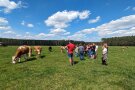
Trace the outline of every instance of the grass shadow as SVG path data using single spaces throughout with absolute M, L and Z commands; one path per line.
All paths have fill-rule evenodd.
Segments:
M 45 55 L 41 55 L 40 58 L 45 58 L 46 56 Z
M 80 62 L 78 61 L 74 61 L 74 64 L 78 64 Z
M 18 63 L 22 63 L 35 60 L 38 58 L 33 57 L 31 58 L 30 58 L 26 60 L 20 62 Z
M 33 53 L 31 56 L 35 56 Z
M 32 61 L 37 59 L 34 57 L 31 58 L 25 61 Z

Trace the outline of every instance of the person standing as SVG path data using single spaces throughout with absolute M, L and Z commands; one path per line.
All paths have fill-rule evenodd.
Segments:
M 93 42 L 91 51 L 92 53 L 91 58 L 94 59 L 95 55 L 95 49 L 96 47 L 94 43 Z
M 79 51 L 80 60 L 84 60 L 84 46 L 81 45 L 83 44 L 80 44 L 78 49 Z
M 78 45 L 76 45 L 75 52 L 75 56 L 78 57 L 79 56 Z
M 98 49 L 98 45 L 96 45 L 95 47 L 95 51 L 97 54 Z
M 92 45 L 90 43 L 87 48 L 88 48 L 88 55 L 90 59 L 92 55 L 92 53 L 91 48 L 92 50 Z
M 66 45 L 66 46 L 68 53 L 69 61 L 72 66 L 74 64 L 73 57 L 73 52 L 75 48 L 75 45 L 70 41 L 68 45 Z
M 107 60 L 108 48 L 107 44 L 104 44 L 102 48 L 103 49 L 102 52 L 102 63 L 103 65 L 107 65 L 106 61 L 107 63 Z
M 95 55 L 94 59 L 96 59 L 98 55 L 98 45 L 96 45 L 95 48 Z
M 87 56 L 88 48 L 87 49 L 88 45 L 85 44 L 83 45 L 84 49 L 84 56 Z

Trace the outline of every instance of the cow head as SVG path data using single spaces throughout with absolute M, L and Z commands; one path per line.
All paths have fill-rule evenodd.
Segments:
M 14 56 L 12 56 L 12 63 L 14 64 L 20 59 Z

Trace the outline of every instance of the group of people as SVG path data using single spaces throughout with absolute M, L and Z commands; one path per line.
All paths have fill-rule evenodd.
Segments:
M 80 56 L 80 60 L 84 60 L 84 56 L 87 56 L 92 59 L 96 59 L 98 47 L 98 45 L 95 45 L 94 43 L 92 44 L 84 45 L 80 44 L 78 45 L 80 46 L 76 45 L 75 52 L 75 56 L 78 56 L 76 57 Z
M 87 56 L 92 59 L 96 59 L 97 57 L 98 45 L 96 45 L 93 43 L 94 44 L 82 45 L 83 44 L 76 45 L 71 42 L 68 43 L 70 44 L 68 44 L 64 47 L 65 46 L 61 46 L 61 52 L 63 53 L 65 49 L 66 49 L 69 59 L 70 64 L 73 65 L 74 65 L 73 57 L 73 53 L 75 52 L 75 56 L 78 57 L 80 57 L 80 60 L 84 60 L 84 56 Z M 29 54 L 29 58 L 32 52 L 32 48 L 31 47 L 27 45 L 24 45 L 19 47 L 18 48 L 16 52 L 15 56 L 12 57 L 12 59 L 13 63 L 17 63 L 15 62 L 19 60 L 17 59 L 20 59 L 21 56 L 25 54 Z M 107 65 L 106 60 L 107 62 L 108 47 L 107 43 L 104 43 L 102 47 L 102 63 L 103 65 Z M 41 46 L 34 46 L 34 51 L 38 54 L 36 55 L 40 55 L 42 49 Z M 49 45 L 48 49 L 51 53 L 52 51 L 52 47 L 50 46 Z
M 96 45 L 93 43 L 94 44 L 82 45 L 83 44 L 76 45 L 71 42 L 70 41 L 68 45 L 65 46 L 67 47 L 61 47 L 61 52 L 63 52 L 64 48 L 67 50 L 68 55 L 70 64 L 73 65 L 74 65 L 73 57 L 73 53 L 75 52 L 75 56 L 78 57 L 80 57 L 80 60 L 84 60 L 84 56 L 87 56 L 92 59 L 96 59 L 97 57 L 97 55 L 98 45 Z M 106 43 L 104 43 L 102 47 L 102 63 L 103 65 L 107 65 L 106 61 L 107 61 L 108 47 Z

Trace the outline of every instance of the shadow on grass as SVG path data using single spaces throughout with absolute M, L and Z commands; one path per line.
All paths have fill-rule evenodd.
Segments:
M 35 56 L 33 53 L 31 56 Z
M 74 64 L 78 64 L 80 62 L 78 61 L 74 61 Z
M 34 57 L 41 58 L 47 57 L 44 55 L 39 55 L 37 56 L 33 54 L 30 56 Z
M 25 61 L 32 61 L 37 59 L 38 58 L 33 57 L 27 60 Z
M 46 57 L 45 55 L 41 55 L 40 58 L 42 59 Z
M 33 57 L 31 58 L 30 58 L 24 61 L 18 62 L 21 63 L 32 61 L 38 59 L 34 57 Z

